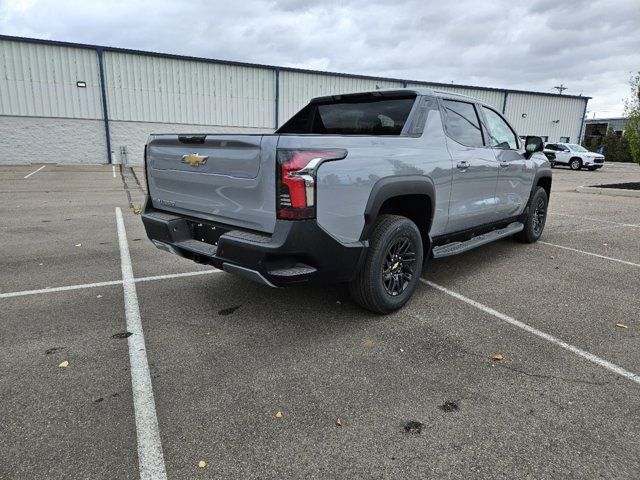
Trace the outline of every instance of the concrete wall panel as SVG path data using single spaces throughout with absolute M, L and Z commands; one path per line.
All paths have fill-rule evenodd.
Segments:
M 92 120 L 57 118 L 0 116 L 0 165 L 39 163 L 102 164 L 107 162 L 107 154 L 103 120 Z

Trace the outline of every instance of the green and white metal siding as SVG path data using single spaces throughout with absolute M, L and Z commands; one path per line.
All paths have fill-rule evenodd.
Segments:
M 505 114 L 520 135 L 530 135 L 547 136 L 550 142 L 557 142 L 562 137 L 569 137 L 571 142 L 578 142 L 581 134 L 586 98 L 580 98 L 564 96 L 548 96 L 518 93 L 508 93 Z
M 231 126 L 262 128 L 273 128 L 275 109 L 275 93 L 274 72 L 269 69 L 255 68 L 154 57 L 105 51 L 105 72 L 109 114 L 111 120 L 166 123 Z
M 111 147 L 113 160 L 118 162 L 117 153 L 124 146 L 134 154 L 129 161 L 137 161 L 147 133 L 171 132 L 178 130 L 204 131 L 269 132 L 281 125 L 314 97 L 384 88 L 423 87 L 476 97 L 505 113 L 521 135 L 543 135 L 556 142 L 562 135 L 578 142 L 588 98 L 425 82 L 301 70 L 281 67 L 246 64 L 168 55 L 103 47 L 0 36 L 0 162 L 10 162 L 16 143 L 29 143 L 35 152 L 60 148 L 60 161 L 99 163 L 107 161 L 107 153 L 96 158 L 95 147 L 89 148 L 86 143 L 102 137 L 101 144 L 106 145 L 107 133 L 116 132 Z M 44 135 L 38 144 L 39 137 L 18 131 L 18 125 L 42 132 L 76 132 L 75 136 L 62 138 Z M 103 108 L 100 62 L 101 55 L 103 60 L 105 109 Z M 65 119 L 87 120 L 83 123 L 64 123 Z M 82 124 L 90 133 L 83 140 Z M 77 87 L 78 81 L 86 83 L 86 88 Z
M 88 49 L 28 43 L 24 42 L 0 40 L 0 115 L 69 118 L 102 119 L 102 114 L 98 60 L 96 52 Z M 86 88 L 77 88 L 76 81 L 86 81 Z

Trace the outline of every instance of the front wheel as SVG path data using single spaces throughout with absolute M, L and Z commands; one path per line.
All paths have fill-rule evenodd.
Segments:
M 537 241 L 543 232 L 546 221 L 548 206 L 548 195 L 542 187 L 538 187 L 532 197 L 528 206 L 528 211 L 524 220 L 524 229 L 514 236 L 516 239 L 524 243 L 533 243 Z
M 366 309 L 378 313 L 389 313 L 399 309 L 408 301 L 416 287 L 421 274 L 423 258 L 423 249 L 421 235 L 415 223 L 405 217 L 394 215 L 381 215 L 376 222 L 365 261 L 358 275 L 349 285 L 351 295 L 355 302 Z
M 573 170 L 580 170 L 582 166 L 582 162 L 581 160 L 577 158 L 574 158 L 570 160 L 569 165 L 570 169 Z

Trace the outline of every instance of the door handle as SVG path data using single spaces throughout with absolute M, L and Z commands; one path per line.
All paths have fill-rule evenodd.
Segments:
M 501 162 L 500 161 L 500 166 L 502 167 L 506 167 L 510 166 L 510 163 L 508 162 L 503 162 L 505 161 Z
M 466 170 L 470 165 L 468 161 L 459 161 L 457 164 L 457 168 L 461 170 Z

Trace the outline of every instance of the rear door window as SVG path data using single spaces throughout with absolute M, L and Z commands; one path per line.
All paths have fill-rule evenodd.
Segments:
M 416 98 L 415 94 L 401 97 L 390 97 L 370 95 L 362 95 L 346 96 L 339 100 L 314 103 L 309 104 L 282 126 L 276 133 L 285 134 L 324 134 L 347 135 L 401 135 Z
M 483 141 L 483 137 L 477 112 L 473 104 L 467 102 L 448 100 L 444 100 L 443 103 L 445 111 L 445 122 L 447 134 L 457 142 L 467 146 L 480 147 L 484 145 Z

